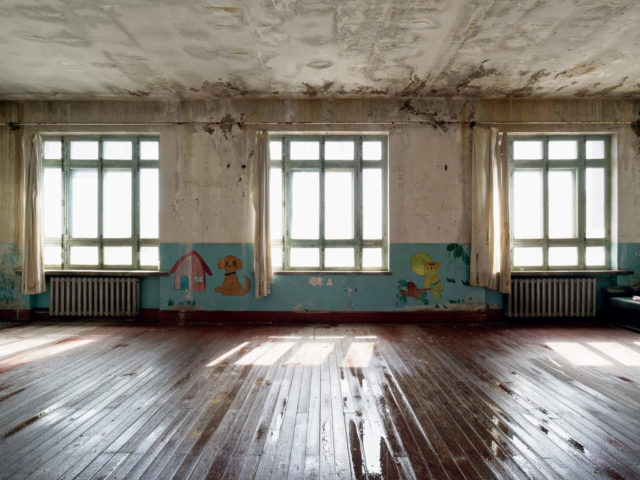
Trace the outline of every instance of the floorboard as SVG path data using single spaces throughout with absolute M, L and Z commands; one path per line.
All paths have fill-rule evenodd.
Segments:
M 4 327 L 0 332 L 0 479 L 414 479 L 635 479 L 640 471 L 640 333 L 611 327 L 547 323 L 523 325 L 489 324 L 245 326 L 154 327 L 131 324 L 79 322 L 48 322 Z

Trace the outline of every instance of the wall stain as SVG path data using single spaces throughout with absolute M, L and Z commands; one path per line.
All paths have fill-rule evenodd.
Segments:
M 419 96 L 424 95 L 428 93 L 427 78 L 421 78 L 413 73 L 410 77 L 409 83 L 404 87 L 400 93 L 400 96 Z
M 465 79 L 457 84 L 455 88 L 456 92 L 458 92 L 462 89 L 468 87 L 473 80 L 479 79 L 487 76 L 499 74 L 497 68 L 485 68 L 483 64 L 479 65 L 478 69 L 469 74 Z
M 23 308 L 23 303 L 20 297 L 21 286 L 20 282 L 21 278 L 14 270 L 22 265 L 22 259 L 20 254 L 15 252 L 13 244 L 0 244 L 0 307 L 10 309 L 19 308 Z
M 596 70 L 596 66 L 593 66 L 593 62 L 589 62 L 587 63 L 583 63 L 576 66 L 571 69 L 562 71 L 555 75 L 556 79 L 561 76 L 568 77 L 566 78 L 571 78 L 575 76 L 579 76 L 587 74 L 592 72 Z
M 323 69 L 330 68 L 333 64 L 333 62 L 328 60 L 315 60 L 307 64 L 308 67 L 315 69 Z
M 529 79 L 525 85 L 512 91 L 508 96 L 512 97 L 531 96 L 534 92 L 533 86 L 541 79 L 549 76 L 551 73 L 544 69 L 542 69 L 535 72 L 530 73 Z M 529 74 L 529 72 L 525 71 L 518 72 L 522 76 Z
M 638 119 L 633 122 L 631 122 L 630 126 L 633 132 L 636 136 L 638 139 L 638 148 L 640 152 L 640 110 L 638 113 Z
M 371 86 L 367 86 L 363 85 L 347 90 L 342 86 L 338 92 L 339 95 L 388 95 L 388 88 L 378 88 Z
M 131 90 L 127 90 L 129 94 L 129 95 L 137 97 L 146 97 L 150 95 L 150 92 L 148 91 L 137 90 L 133 91 Z
M 224 135 L 225 139 L 229 140 L 229 136 L 232 135 L 232 130 L 234 125 L 241 125 L 231 114 L 227 113 L 222 118 L 219 123 L 220 129 Z
M 223 81 L 218 81 L 214 82 L 204 81 L 200 89 L 192 90 L 196 92 L 200 91 L 216 97 L 235 96 L 239 96 L 250 95 L 249 91 L 238 84 L 230 81 L 225 82 Z
M 405 101 L 400 110 L 408 112 L 412 115 L 425 119 L 427 123 L 435 129 L 444 132 L 448 131 L 448 127 L 446 121 L 438 117 L 438 113 L 429 111 L 419 111 L 412 103 L 411 99 Z
M 238 9 L 237 7 L 223 6 L 206 6 L 205 8 L 208 10 L 214 11 L 223 12 L 234 14 L 236 13 Z
M 304 95 L 312 97 L 325 94 L 334 86 L 334 82 L 330 81 L 326 81 L 321 85 L 314 85 L 304 82 L 302 83 L 305 88 Z
M 621 87 L 622 87 L 629 77 L 625 76 L 617 83 L 609 87 L 605 88 L 593 93 L 591 96 L 604 96 Z

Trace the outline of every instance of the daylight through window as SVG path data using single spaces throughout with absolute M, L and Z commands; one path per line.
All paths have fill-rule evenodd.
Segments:
M 272 263 L 274 270 L 342 270 L 355 271 L 368 270 L 379 271 L 388 269 L 387 202 L 387 137 L 382 135 L 345 136 L 271 135 L 270 140 L 271 165 L 270 184 L 270 226 L 272 241 Z
M 603 135 L 583 135 L 579 136 L 554 136 L 510 137 L 511 165 L 511 182 L 510 195 L 512 255 L 512 264 L 515 269 L 588 269 L 609 268 L 611 264 L 610 243 L 610 204 L 609 200 L 610 150 L 610 137 Z
M 43 167 L 44 217 L 44 262 L 48 268 L 95 268 L 115 269 L 159 268 L 158 240 L 159 234 L 158 186 L 159 176 L 159 142 L 157 137 L 75 137 L 45 137 Z

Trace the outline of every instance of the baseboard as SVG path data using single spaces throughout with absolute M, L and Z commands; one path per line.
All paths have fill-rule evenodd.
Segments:
M 400 312 L 306 312 L 284 311 L 185 311 L 146 309 L 141 311 L 139 320 L 143 323 L 153 323 L 178 325 L 197 324 L 243 325 L 254 324 L 303 324 L 312 323 L 335 324 L 352 323 L 369 324 L 456 322 L 465 323 L 500 321 L 503 317 L 502 311 L 498 310 L 474 311 L 422 311 Z
M 0 310 L 0 321 L 11 322 L 27 322 L 32 320 L 32 310 Z
M 463 323 L 500 322 L 504 320 L 503 310 L 465 311 L 435 311 L 431 310 L 402 312 L 384 311 L 360 312 L 308 312 L 286 311 L 188 311 L 149 309 L 142 309 L 137 319 L 98 318 L 94 320 L 118 321 L 148 324 L 174 325 L 178 326 L 194 324 L 225 325 L 280 324 L 307 324 L 311 323 L 334 324 L 385 324 L 402 323 L 409 324 L 432 323 Z M 56 317 L 50 317 L 48 309 L 34 309 L 32 310 L 0 310 L 0 321 L 24 322 L 29 321 L 57 321 Z M 89 319 L 81 317 L 62 317 L 66 321 L 72 320 L 85 321 Z

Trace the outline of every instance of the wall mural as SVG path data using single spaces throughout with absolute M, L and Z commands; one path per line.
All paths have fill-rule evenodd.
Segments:
M 174 290 L 186 291 L 184 302 L 179 300 L 177 302 L 172 299 L 168 299 L 168 306 L 175 310 L 196 310 L 203 308 L 197 305 L 192 293 L 194 291 L 206 291 L 206 275 L 212 275 L 212 271 L 206 263 L 198 253 L 194 251 L 189 251 L 177 260 L 169 272 L 174 274 Z
M 177 290 L 206 291 L 206 281 L 205 274 L 212 275 L 212 272 L 200 255 L 194 251 L 190 251 L 181 257 L 174 265 L 169 273 L 174 273 L 174 288 Z
M 440 269 L 443 261 L 435 261 L 428 253 L 418 252 L 411 256 L 409 262 L 412 272 L 419 276 L 424 277 L 421 282 L 415 281 L 399 280 L 397 286 L 396 307 L 409 305 L 409 299 L 413 299 L 424 305 L 433 305 L 437 308 L 448 308 L 442 301 L 445 284 L 440 277 Z M 462 261 L 467 268 L 470 264 L 470 254 L 462 245 L 453 243 L 447 245 L 446 249 L 449 254 L 448 265 L 451 272 L 452 263 Z M 468 278 L 457 279 L 452 277 L 445 277 L 446 283 L 454 284 L 459 283 L 464 286 L 469 286 Z M 460 299 L 448 299 L 447 304 L 464 304 L 466 300 Z
M 221 258 L 218 263 L 218 268 L 225 271 L 224 278 L 222 285 L 215 288 L 215 292 L 225 295 L 236 296 L 241 296 L 246 294 L 249 290 L 251 286 L 251 282 L 247 276 L 244 276 L 245 282 L 245 286 L 243 287 L 237 276 L 237 271 L 241 269 L 243 265 L 241 260 L 237 257 L 230 255 Z
M 427 253 L 419 252 L 411 256 L 410 263 L 412 271 L 418 275 L 424 276 L 424 286 L 426 291 L 430 291 L 436 301 L 440 301 L 442 298 L 442 291 L 444 290 L 444 286 L 440 280 L 439 276 L 439 272 L 442 261 L 435 262 Z

